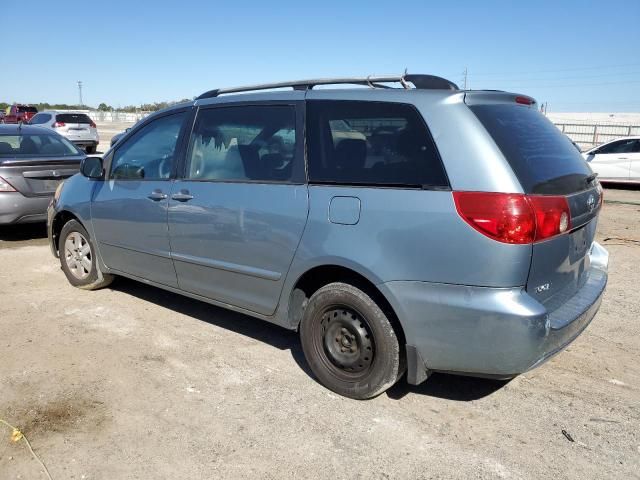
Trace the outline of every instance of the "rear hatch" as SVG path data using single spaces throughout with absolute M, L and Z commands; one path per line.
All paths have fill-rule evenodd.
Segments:
M 85 114 L 77 113 L 56 114 L 56 122 L 57 128 L 60 133 L 64 132 L 64 134 L 69 140 L 74 141 L 91 140 L 93 137 L 91 129 L 96 127 L 91 119 Z
M 529 97 L 493 92 L 466 93 L 465 102 L 480 121 L 502 152 L 518 179 L 525 194 L 565 198 L 570 212 L 570 222 L 567 231 L 533 244 L 531 264 L 526 287 L 527 292 L 552 311 L 571 297 L 586 281 L 589 268 L 589 251 L 595 236 L 598 216 L 602 198 L 602 191 L 590 168 L 568 138 L 563 134 L 543 115 L 537 111 L 536 104 Z

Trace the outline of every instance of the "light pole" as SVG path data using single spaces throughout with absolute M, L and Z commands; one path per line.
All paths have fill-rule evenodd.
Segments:
M 82 81 L 77 81 L 77 82 L 79 93 L 79 103 L 81 107 L 83 105 L 82 90 Z

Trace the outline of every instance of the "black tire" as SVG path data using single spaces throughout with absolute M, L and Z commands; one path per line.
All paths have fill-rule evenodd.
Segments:
M 113 275 L 102 273 L 96 261 L 95 246 L 85 228 L 77 220 L 70 220 L 62 228 L 59 239 L 59 255 L 62 269 L 69 282 L 76 287 L 88 290 L 94 290 L 108 286 L 113 280 Z
M 344 396 L 356 399 L 367 399 L 377 396 L 392 386 L 402 375 L 405 363 L 401 361 L 401 347 L 391 323 L 383 311 L 368 294 L 352 285 L 344 283 L 331 283 L 321 288 L 312 295 L 304 312 L 300 327 L 300 334 L 303 351 L 311 369 L 319 381 L 329 389 Z
M 86 149 L 86 153 L 89 154 L 95 154 L 97 149 L 97 146 L 87 146 Z

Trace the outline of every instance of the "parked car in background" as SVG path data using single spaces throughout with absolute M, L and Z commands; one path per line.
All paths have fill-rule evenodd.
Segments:
M 598 173 L 599 180 L 604 181 L 631 183 L 640 183 L 640 136 L 635 136 L 616 139 L 587 151 L 582 154 L 594 172 Z
M 130 131 L 132 127 L 128 127 L 122 132 L 118 133 L 111 138 L 110 145 L 112 147 L 123 137 Z
M 66 138 L 79 147 L 84 148 L 87 153 L 95 153 L 99 142 L 99 136 L 96 125 L 90 117 L 86 113 L 81 113 L 50 111 L 43 111 L 34 116 L 31 120 L 30 124 L 53 130 Z
M 362 400 L 382 393 L 406 373 L 409 384 L 420 384 L 432 371 L 509 378 L 536 367 L 566 347 L 588 326 L 598 310 L 607 282 L 608 252 L 594 240 L 603 194 L 595 175 L 570 142 L 537 108 L 531 97 L 496 91 L 461 91 L 451 81 L 428 75 L 315 80 L 208 91 L 190 103 L 175 106 L 146 117 L 103 158 L 87 157 L 79 174 L 64 183 L 48 210 L 48 234 L 52 250 L 71 285 L 86 289 L 105 287 L 117 274 L 256 317 L 299 332 L 302 348 L 312 372 L 323 385 L 343 395 Z M 316 85 L 354 83 L 374 88 L 315 89 Z M 382 82 L 402 84 L 406 88 L 377 88 Z M 265 92 L 259 90 L 286 87 L 294 90 Z
M 46 217 L 47 206 L 60 182 L 78 172 L 80 163 L 85 156 L 82 152 L 65 138 L 47 129 L 28 125 L 0 125 L 0 225 L 44 221 Z
M 14 104 L 7 108 L 5 115 L 0 119 L 0 123 L 11 124 L 16 124 L 21 122 L 26 123 L 30 121 L 33 116 L 37 114 L 37 108 L 32 106 L 19 104 Z

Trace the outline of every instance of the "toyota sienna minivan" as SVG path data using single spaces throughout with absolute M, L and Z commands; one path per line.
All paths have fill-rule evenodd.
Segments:
M 562 133 L 537 111 L 535 100 L 525 95 L 496 91 L 462 91 L 448 80 L 428 75 L 313 80 L 213 90 L 190 102 L 155 113 L 135 126 L 102 158 L 85 158 L 80 172 L 59 187 L 48 213 L 48 231 L 52 249 L 71 285 L 86 289 L 102 288 L 121 275 L 299 331 L 304 354 L 315 376 L 326 387 L 348 397 L 366 399 L 385 391 L 406 373 L 409 384 L 420 384 L 434 371 L 506 379 L 536 367 L 567 346 L 587 327 L 599 308 L 607 280 L 608 252 L 594 240 L 603 191 L 589 166 Z M 313 88 L 332 83 L 339 88 Z

